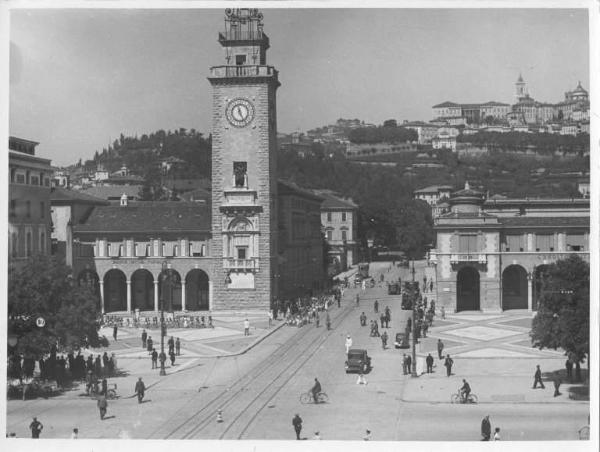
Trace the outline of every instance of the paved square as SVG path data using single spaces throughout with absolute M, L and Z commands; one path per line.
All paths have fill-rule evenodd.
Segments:
M 504 357 L 530 357 L 533 355 L 525 353 L 497 348 L 483 348 L 485 349 L 480 349 L 468 351 L 463 353 L 457 353 L 453 356 L 458 356 L 462 358 L 481 358 Z
M 449 335 L 454 335 L 454 336 L 483 341 L 489 341 L 503 338 L 515 335 L 521 334 L 523 333 L 518 332 L 493 328 L 481 326 L 472 326 L 448 331 L 444 331 L 444 334 Z

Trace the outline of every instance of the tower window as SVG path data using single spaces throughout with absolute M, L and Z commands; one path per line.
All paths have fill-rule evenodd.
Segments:
M 247 162 L 233 162 L 234 184 L 236 188 L 244 187 L 248 187 L 247 180 Z
M 244 65 L 246 61 L 246 55 L 236 55 L 235 57 L 235 61 L 236 65 Z

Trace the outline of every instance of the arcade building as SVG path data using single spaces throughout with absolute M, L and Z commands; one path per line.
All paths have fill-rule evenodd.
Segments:
M 549 264 L 574 254 L 589 262 L 589 238 L 590 224 L 589 199 L 512 199 L 486 200 L 482 192 L 470 188 L 467 182 L 464 189 L 453 193 L 449 200 L 450 212 L 435 218 L 436 248 L 430 252 L 430 263 L 436 267 L 436 307 L 444 306 L 446 312 L 472 311 L 499 312 L 514 309 L 535 310 L 542 285 L 542 275 Z
M 320 205 L 323 199 L 315 194 L 277 180 L 277 136 L 276 91 L 280 85 L 277 69 L 267 64 L 268 36 L 263 32 L 262 14 L 254 9 L 227 9 L 225 13 L 225 31 L 217 35 L 224 52 L 224 64 L 210 68 L 209 80 L 213 90 L 212 113 L 212 197 L 205 202 L 131 202 L 125 195 L 118 204 L 96 206 L 90 214 L 73 226 L 73 273 L 80 284 L 89 284 L 100 293 L 102 313 L 157 311 L 164 305 L 166 311 L 268 311 L 275 299 L 308 294 L 321 288 L 324 282 L 323 249 L 320 231 Z

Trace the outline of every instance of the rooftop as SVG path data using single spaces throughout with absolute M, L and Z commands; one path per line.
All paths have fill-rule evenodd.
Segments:
M 176 232 L 188 231 L 199 232 L 209 232 L 211 227 L 211 215 L 210 206 L 191 202 L 176 202 L 172 201 L 156 202 L 143 202 L 129 202 L 127 206 L 113 205 L 96 207 L 85 223 L 74 226 L 76 232 L 112 233 L 117 232 L 129 233 Z

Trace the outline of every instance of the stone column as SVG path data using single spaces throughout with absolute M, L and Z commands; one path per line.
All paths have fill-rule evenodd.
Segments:
M 154 280 L 154 308 L 155 312 L 158 312 L 159 310 L 159 291 L 158 280 Z
M 132 309 L 131 302 L 131 280 L 127 280 L 126 282 L 127 298 L 127 309 L 128 313 L 131 313 Z
M 532 311 L 533 297 L 533 276 L 528 274 L 527 279 L 527 289 L 528 311 L 530 312 Z
M 182 277 L 181 286 L 181 301 L 182 311 L 186 311 L 186 284 L 184 279 Z
M 101 313 L 103 314 L 105 313 L 105 309 L 104 290 L 104 281 L 100 279 L 99 284 L 100 297 L 101 305 Z
M 209 281 L 209 310 L 212 310 L 214 306 L 213 305 L 213 282 L 211 281 Z

